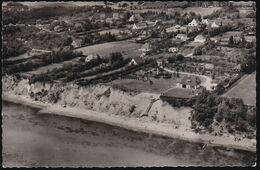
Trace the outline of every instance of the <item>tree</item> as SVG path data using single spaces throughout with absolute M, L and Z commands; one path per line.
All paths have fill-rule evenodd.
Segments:
M 111 64 L 114 63 L 123 61 L 123 58 L 121 53 L 119 52 L 114 52 L 116 53 L 112 53 L 111 52 L 110 57 L 109 59 Z

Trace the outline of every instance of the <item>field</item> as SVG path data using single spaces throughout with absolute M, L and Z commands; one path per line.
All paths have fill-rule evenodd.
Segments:
M 220 7 L 212 7 L 208 8 L 198 7 L 187 7 L 189 8 L 184 8 L 186 9 L 182 10 L 182 14 L 186 13 L 187 11 L 187 13 L 191 12 L 195 12 L 196 14 L 200 14 L 202 16 L 208 15 L 212 13 L 217 10 L 219 10 L 222 8 Z
M 39 67 L 36 69 L 32 71 L 26 72 L 27 73 L 35 75 L 42 74 L 46 73 L 48 70 L 51 71 L 56 68 L 58 69 L 63 67 L 64 64 L 70 63 L 74 62 L 74 61 L 76 58 L 75 59 L 66 61 L 59 63 L 50 64 L 45 66 Z
M 173 78 L 167 79 L 160 78 L 158 79 L 154 78 L 150 78 L 150 79 L 153 83 L 151 85 L 149 80 L 147 81 L 140 80 L 134 79 L 120 79 L 112 81 L 105 84 L 114 87 L 116 87 L 130 90 L 134 91 L 143 92 L 148 92 L 152 93 L 159 94 L 168 89 L 174 87 L 177 83 L 181 81 L 181 77 L 174 79 Z
M 109 56 L 111 54 L 109 53 L 117 52 L 121 52 L 122 54 L 125 58 L 130 57 L 137 57 L 141 55 L 141 52 L 137 50 L 141 48 L 142 44 L 134 43 L 135 42 L 130 42 L 127 40 L 124 41 L 121 41 L 105 43 L 101 44 L 93 45 L 76 49 L 76 51 L 82 51 L 84 55 L 88 55 L 91 54 L 96 53 L 103 57 Z
M 235 87 L 231 88 L 228 92 L 224 94 L 224 96 L 232 98 L 242 98 L 245 104 L 250 105 L 256 105 L 256 73 L 252 73 L 254 74 L 249 75 L 244 79 L 239 82 Z

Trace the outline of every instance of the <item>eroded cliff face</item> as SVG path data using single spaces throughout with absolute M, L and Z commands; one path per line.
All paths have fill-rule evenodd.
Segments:
M 140 117 L 146 110 L 150 103 L 152 98 L 159 97 L 152 94 L 146 93 L 140 93 L 136 95 L 132 95 L 129 93 L 125 92 L 106 86 L 97 85 L 93 86 L 81 87 L 71 84 L 53 84 L 37 82 L 33 84 L 29 84 L 29 80 L 25 79 L 18 80 L 11 76 L 6 76 L 2 78 L 3 88 L 3 93 L 11 93 L 11 94 L 27 96 L 34 100 L 66 106 L 74 107 L 92 110 L 100 112 L 105 112 L 109 114 L 113 114 L 126 117 Z M 190 128 L 190 120 L 188 119 L 190 115 L 190 108 L 179 108 L 181 109 L 174 108 L 167 103 L 160 100 L 157 100 L 152 106 L 147 116 L 146 116 L 141 119 L 152 121 L 171 123 L 179 127 L 186 128 Z

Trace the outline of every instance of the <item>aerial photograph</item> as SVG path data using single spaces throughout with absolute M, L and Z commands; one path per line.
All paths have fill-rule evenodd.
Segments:
M 256 115 L 257 111 L 256 100 L 256 1 L 51 1 L 3 1 L 2 6 L 2 160 L 2 168 L 23 167 L 70 167 L 74 168 L 85 167 L 257 167 L 256 148 L 257 140 Z

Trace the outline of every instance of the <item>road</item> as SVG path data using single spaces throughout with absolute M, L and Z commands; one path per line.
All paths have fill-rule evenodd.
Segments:
M 197 76 L 202 78 L 206 80 L 202 82 L 201 85 L 202 86 L 206 88 L 208 90 L 212 91 L 211 87 L 214 86 L 218 85 L 216 83 L 212 83 L 212 78 L 207 76 L 198 74 L 183 72 L 179 72 L 179 74 L 182 74 L 192 76 Z M 165 68 L 160 67 L 162 68 L 162 69 L 170 73 L 176 73 L 176 71 Z

